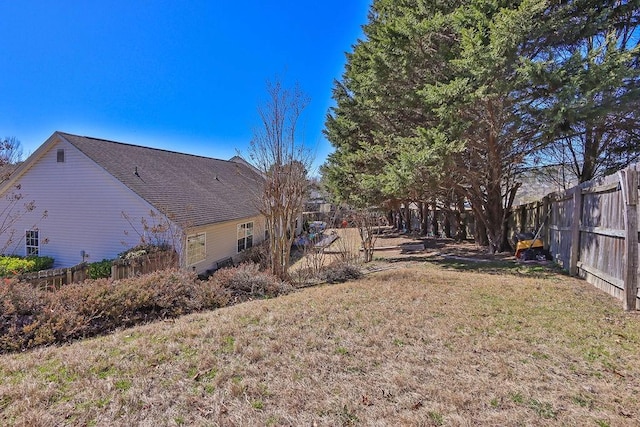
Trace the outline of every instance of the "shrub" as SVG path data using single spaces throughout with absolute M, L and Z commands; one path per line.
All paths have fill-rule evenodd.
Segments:
M 246 249 L 242 252 L 242 261 L 258 265 L 260 270 L 264 270 L 268 267 L 269 261 L 269 244 L 267 240 L 262 243 L 255 245 L 250 248 Z
M 4 279 L 4 283 L 0 287 L 0 351 L 12 351 L 27 347 L 29 342 L 33 336 L 34 325 L 38 324 L 37 318 L 44 310 L 47 305 L 47 294 L 36 289 L 28 283 L 20 282 L 14 279 Z
M 14 275 L 21 274 L 28 271 L 32 271 L 32 270 L 35 265 L 35 261 L 21 258 L 17 257 L 0 257 L 0 275 L 5 276 L 3 277 Z
M 54 261 L 53 257 L 43 256 L 29 256 L 25 259 L 34 261 L 34 266 L 32 271 L 38 271 L 50 269 L 53 267 Z
M 134 278 L 117 281 L 103 278 L 64 286 L 54 291 L 40 290 L 29 284 L 12 279 L 4 279 L 0 287 L 0 353 L 19 350 L 41 345 L 67 342 L 74 339 L 93 336 L 113 330 L 163 318 L 170 318 L 205 309 L 217 308 L 235 302 L 249 299 L 275 296 L 289 292 L 292 287 L 270 274 L 260 271 L 256 264 L 243 264 L 237 267 L 220 270 L 207 281 L 199 281 L 195 274 L 180 270 L 163 270 Z
M 251 263 L 245 263 L 236 267 L 226 268 L 219 270 L 212 275 L 209 281 L 218 284 L 223 292 L 225 292 L 229 299 L 239 301 L 255 298 L 272 297 L 290 292 L 291 287 L 270 273 L 260 271 L 259 265 Z
M 319 275 L 320 279 L 330 283 L 341 283 L 350 280 L 358 279 L 362 277 L 362 271 L 357 267 L 351 264 L 342 262 L 338 262 L 330 265 L 321 270 Z
M 4 277 L 38 271 L 48 269 L 53 266 L 54 259 L 50 257 L 31 256 L 27 257 L 13 256 L 0 256 L 0 276 Z
M 118 254 L 118 258 L 123 259 L 131 259 L 136 258 L 140 256 L 149 254 L 161 251 L 166 251 L 172 249 L 170 245 L 166 244 L 158 245 L 147 244 L 143 244 L 129 249 L 125 251 Z
M 111 275 L 112 260 L 104 259 L 99 262 L 90 263 L 87 268 L 87 274 L 90 279 L 108 278 L 112 276 Z
M 118 281 L 104 279 L 88 280 L 83 283 L 67 285 L 53 292 L 36 289 L 29 284 L 5 279 L 5 284 L 0 286 L 0 352 L 14 351 L 44 344 L 58 343 L 108 332 L 120 327 L 125 327 L 158 319 L 174 317 L 199 310 L 215 308 L 225 305 L 229 302 L 228 296 L 216 282 L 200 282 L 193 273 L 171 270 L 164 270 L 135 278 Z

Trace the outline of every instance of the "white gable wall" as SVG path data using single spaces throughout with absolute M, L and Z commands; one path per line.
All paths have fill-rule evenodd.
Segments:
M 12 227 L 16 232 L 17 240 L 4 252 L 25 255 L 24 233 L 35 225 L 39 229 L 40 255 L 54 257 L 56 267 L 71 266 L 82 262 L 81 250 L 88 254 L 87 262 L 93 262 L 114 258 L 119 253 L 138 244 L 141 238 L 122 215 L 124 211 L 138 230 L 142 231 L 141 218 L 150 216 L 151 206 L 72 145 L 58 138 L 56 142 L 50 145 L 49 150 L 33 163 L 27 171 L 13 185 L 19 184 L 22 188 L 17 191 L 23 195 L 23 201 L 35 200 L 36 210 L 25 215 Z M 57 149 L 64 149 L 65 162 L 57 163 Z M 0 235 L 0 248 L 5 247 L 8 233 Z M 0 213 L 7 202 L 4 194 L 0 198 Z M 40 219 L 44 210 L 48 213 L 46 218 Z

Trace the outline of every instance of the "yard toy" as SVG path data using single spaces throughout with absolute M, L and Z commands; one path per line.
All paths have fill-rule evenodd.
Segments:
M 517 238 L 515 257 L 519 260 L 525 261 L 530 260 L 543 260 L 547 258 L 546 252 L 544 249 L 544 244 L 542 240 L 538 238 L 532 233 L 521 233 L 516 235 L 516 240 Z
M 515 255 L 516 259 L 523 261 L 535 260 L 542 261 L 552 259 L 550 253 L 544 249 L 544 243 L 539 237 L 540 234 L 544 225 L 544 219 L 534 236 L 534 233 L 520 233 L 515 235 L 516 242 L 516 250 Z M 545 221 L 549 213 L 549 211 L 545 217 Z

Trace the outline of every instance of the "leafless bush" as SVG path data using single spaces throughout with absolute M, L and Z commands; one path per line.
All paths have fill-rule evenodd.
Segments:
M 291 272 L 291 277 L 294 282 L 300 285 L 304 285 L 312 282 L 319 277 L 320 272 L 327 263 L 328 257 L 322 248 L 315 248 L 312 244 L 304 247 L 303 254 L 301 261 L 296 269 Z
M 383 224 L 383 218 L 374 209 L 359 209 L 355 212 L 354 217 L 355 221 L 361 241 L 365 263 L 373 261 L 373 256 L 375 245 L 377 238 L 380 233 L 380 228 Z
M 196 311 L 220 307 L 229 303 L 227 296 L 215 282 L 199 282 L 194 274 L 181 271 L 165 270 L 134 278 L 118 281 L 99 279 L 65 286 L 54 292 L 39 290 L 29 284 L 10 281 L 0 288 L 0 352 L 13 351 L 46 344 L 66 342 L 78 338 L 97 335 L 120 327 L 133 325 L 158 319 L 171 318 Z
M 261 243 L 256 245 L 255 245 L 250 248 L 246 249 L 241 253 L 243 262 L 247 262 L 258 265 L 261 271 L 268 269 L 269 265 L 270 253 L 269 244 L 268 240 Z
M 359 249 L 361 245 L 358 234 L 354 232 L 354 228 L 341 228 L 336 231 L 338 238 L 331 244 L 332 253 L 334 253 L 340 262 L 354 264 L 352 263 L 357 263 L 359 256 Z
M 217 271 L 209 278 L 209 282 L 216 283 L 227 295 L 229 301 L 236 302 L 256 298 L 273 297 L 290 292 L 292 287 L 281 280 L 277 276 L 261 270 L 257 264 L 245 263 L 235 267 L 225 268 Z
M 122 217 L 129 223 L 132 231 L 125 231 L 125 235 L 132 233 L 138 236 L 139 240 L 138 244 L 133 248 L 127 248 L 127 250 L 119 255 L 120 258 L 135 258 L 136 256 L 143 255 L 159 250 L 164 250 L 173 249 L 177 254 L 184 253 L 184 246 L 186 241 L 186 237 L 182 229 L 176 226 L 172 220 L 172 216 L 166 213 L 156 211 L 152 209 L 147 216 L 135 219 L 125 212 L 121 212 Z M 159 266 L 163 269 L 167 269 L 174 268 L 177 261 L 175 258 L 166 258 L 165 265 Z
M 324 268 L 320 273 L 319 277 L 320 279 L 329 283 L 340 283 L 361 278 L 363 275 L 361 269 L 351 263 L 336 262 Z

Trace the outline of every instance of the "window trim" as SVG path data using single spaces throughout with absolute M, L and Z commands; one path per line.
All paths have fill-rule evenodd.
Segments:
M 30 229 L 25 231 L 25 256 L 39 256 L 40 252 L 40 246 L 39 229 Z M 33 235 L 28 235 L 33 232 Z
M 194 265 L 205 260 L 206 258 L 206 231 L 201 233 L 195 233 L 187 236 L 186 245 L 186 260 L 187 266 Z M 196 248 L 199 250 L 194 251 L 192 246 L 191 248 L 189 244 L 190 239 L 193 239 L 193 243 L 198 245 Z M 201 239 L 201 243 L 197 242 Z
M 252 247 L 253 247 L 254 225 L 254 221 L 249 221 L 249 222 L 237 224 L 237 233 L 236 246 L 237 254 L 241 252 Z M 239 242 L 243 241 L 242 244 Z

